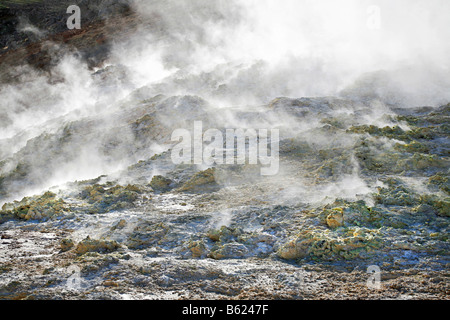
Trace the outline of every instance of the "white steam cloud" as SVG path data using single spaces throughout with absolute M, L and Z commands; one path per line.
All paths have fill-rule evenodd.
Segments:
M 405 106 L 439 105 L 450 102 L 450 2 L 446 0 L 343 0 L 339 1 L 325 0 L 219 0 L 215 1 L 135 0 L 131 4 L 143 23 L 134 36 L 113 45 L 109 59 L 100 70 L 90 71 L 86 64 L 73 55 L 66 55 L 48 75 L 39 74 L 25 66 L 15 72 L 21 75 L 15 84 L 3 84 L 0 88 L 0 157 L 3 161 L 0 173 L 8 172 L 17 165 L 17 159 L 9 158 L 20 151 L 37 168 L 34 176 L 46 176 L 46 184 L 73 180 L 83 171 L 82 178 L 116 170 L 132 163 L 147 153 L 133 154 L 126 147 L 136 145 L 135 137 L 125 126 L 127 120 L 118 115 L 129 103 L 137 105 L 140 98 L 147 99 L 157 95 L 197 95 L 210 102 L 210 107 L 263 105 L 278 97 L 342 96 L 369 104 L 384 112 L 386 104 Z M 69 154 L 69 159 L 61 158 L 61 164 L 48 167 L 45 161 L 26 154 L 23 148 L 37 137 L 57 132 L 65 125 L 72 122 L 77 133 L 82 120 L 90 131 L 89 143 L 76 144 L 78 150 L 59 150 Z M 24 22 L 19 27 L 41 38 L 43 32 Z M 108 145 L 121 147 L 105 155 L 101 149 Z M 292 121 L 287 114 L 284 119 L 267 119 L 291 125 Z M 47 44 L 56 53 L 60 49 L 53 44 Z M 14 186 L 26 194 L 24 185 Z M 120 137 L 119 143 L 110 137 L 115 134 Z M 237 123 L 232 115 L 227 121 Z M 246 120 L 240 118 L 239 127 Z M 115 132 L 114 126 L 120 128 L 119 133 Z M 221 117 L 227 119 L 225 111 Z
M 450 2 L 439 0 L 362 1 L 356 0 L 332 1 L 291 0 L 203 1 L 197 0 L 188 2 L 170 1 L 135 1 L 136 9 L 149 23 L 162 27 L 157 32 L 138 37 L 128 42 L 128 55 L 120 50 L 122 61 L 140 70 L 136 76 L 147 75 L 148 84 L 154 84 L 154 80 L 164 75 L 163 69 L 173 75 L 156 90 L 166 89 L 181 93 L 211 94 L 243 103 L 261 103 L 278 96 L 318 96 L 335 95 L 352 85 L 362 74 L 367 81 L 360 81 L 344 94 L 362 96 L 370 89 L 373 95 L 390 103 L 421 105 L 425 104 L 436 105 L 449 99 L 449 89 L 450 81 L 447 76 L 450 67 L 449 22 Z M 155 67 L 159 60 L 163 66 Z M 394 91 L 398 97 L 392 97 Z

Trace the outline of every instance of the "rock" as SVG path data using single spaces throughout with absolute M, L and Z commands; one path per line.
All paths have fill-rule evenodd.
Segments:
M 335 208 L 337 209 L 333 209 L 331 213 L 327 216 L 326 220 L 327 224 L 329 227 L 334 229 L 335 228 L 342 226 L 344 222 L 344 213 L 342 208 Z
M 398 240 L 400 241 L 395 241 L 392 243 L 393 247 L 404 250 L 414 250 L 416 249 L 415 245 L 406 241 L 404 241 Z
M 207 239 L 213 241 L 214 245 L 209 256 L 216 259 L 233 258 L 231 257 L 239 258 L 243 256 L 250 257 L 265 257 L 274 251 L 273 247 L 276 241 L 275 237 L 267 233 L 251 232 L 243 231 L 242 229 L 223 226 L 219 229 L 213 229 L 208 231 L 206 235 Z
M 204 171 L 198 172 L 179 188 L 176 190 L 179 192 L 208 192 L 213 191 L 218 188 L 215 177 L 216 169 L 214 168 L 210 168 Z
M 18 202 L 16 201 L 3 205 L 0 215 L 1 218 L 12 217 L 24 220 L 34 220 L 41 221 L 64 214 L 67 210 L 65 202 L 61 199 L 57 199 L 55 194 L 51 192 L 47 192 L 40 196 L 26 197 Z
M 234 241 L 242 234 L 242 230 L 238 228 L 231 228 L 226 226 L 222 226 L 219 230 L 212 229 L 207 232 L 207 237 L 213 241 L 219 241 L 224 243 Z
M 124 228 L 127 224 L 126 220 L 125 219 L 121 219 L 117 224 L 112 227 L 111 226 L 111 231 L 113 231 L 119 229 L 119 230 Z
M 167 191 L 171 189 L 171 187 L 170 187 L 173 182 L 172 180 L 164 177 L 160 175 L 155 175 L 152 179 L 151 183 L 150 184 L 151 188 L 155 190 L 156 191 L 163 192 Z
M 282 246 L 278 249 L 277 254 L 280 258 L 288 260 L 303 258 L 307 256 L 309 252 L 309 248 L 312 241 L 308 239 L 295 239 L 288 242 Z
M 191 242 L 188 247 L 189 250 L 194 258 L 205 258 L 208 254 L 209 251 L 208 250 L 205 244 L 202 240 L 198 240 L 198 241 Z
M 164 223 L 159 223 L 143 222 L 138 225 L 128 237 L 125 243 L 126 246 L 131 249 L 140 249 L 159 244 L 166 236 L 169 232 L 170 228 Z
M 207 233 L 207 237 L 211 240 L 216 242 L 220 240 L 221 235 L 221 231 L 219 230 L 213 229 L 215 230 L 209 230 Z
M 429 214 L 434 212 L 435 211 L 433 207 L 431 205 L 425 204 L 421 204 L 412 209 L 415 212 L 421 214 Z
M 78 255 L 82 255 L 88 252 L 108 253 L 116 250 L 121 246 L 115 241 L 100 240 L 92 239 L 89 236 L 80 242 L 79 242 L 75 249 L 75 250 Z
M 448 194 L 450 194 L 450 179 L 442 174 L 437 174 L 429 178 L 428 182 L 428 186 L 433 189 L 439 189 L 447 193 Z
M 238 243 L 227 243 L 212 250 L 208 257 L 210 257 L 217 260 L 224 259 L 239 258 L 243 258 L 247 256 L 249 252 L 249 251 L 245 245 Z
M 438 215 L 444 217 L 450 217 L 450 198 L 445 198 L 447 199 L 436 201 L 434 205 L 437 209 L 438 211 Z
M 94 184 L 83 189 L 79 196 L 82 199 L 87 201 L 90 205 L 90 213 L 102 213 L 119 210 L 130 208 L 134 206 L 134 202 L 139 198 L 141 194 L 145 192 L 145 188 L 137 185 L 129 185 L 125 186 L 117 185 L 112 186 L 107 184 L 105 185 Z
M 64 252 L 71 250 L 74 246 L 74 244 L 73 240 L 69 239 L 62 239 L 60 245 L 61 251 Z

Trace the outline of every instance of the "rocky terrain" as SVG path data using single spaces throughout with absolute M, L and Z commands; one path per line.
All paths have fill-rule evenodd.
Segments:
M 16 17 L 20 13 L 46 11 L 49 17 L 35 22 L 29 13 L 30 22 L 49 33 L 33 41 L 23 39 L 24 33 L 15 33 L 13 17 L 2 24 L 0 65 L 3 97 L 16 97 L 1 105 L 0 168 L 0 299 L 449 299 L 449 241 L 450 193 L 449 156 L 450 104 L 418 107 L 382 103 L 378 98 L 354 87 L 337 97 L 274 97 L 261 104 L 222 106 L 216 99 L 227 95 L 233 84 L 221 83 L 212 74 L 172 75 L 152 85 L 133 88 L 129 69 L 111 59 L 111 45 L 125 40 L 143 25 L 161 38 L 165 33 L 158 28 L 158 18 L 149 22 L 124 4 L 110 5 L 89 1 L 90 8 L 104 8 L 102 15 L 90 15 L 81 31 L 66 31 L 47 7 L 13 2 L 0 10 L 2 16 Z M 194 121 L 202 121 L 204 128 L 275 128 L 280 130 L 278 175 L 266 176 L 260 174 L 261 164 L 207 165 L 174 164 L 170 155 L 175 144 L 170 135 L 178 128 L 193 129 Z M 65 87 L 72 79 L 59 67 L 71 50 L 76 50 L 90 88 L 101 88 L 90 96 L 100 97 L 97 103 L 85 109 L 58 107 L 66 102 L 57 86 Z M 366 285 L 372 275 L 366 271 L 372 265 L 381 269 L 381 288 Z M 122 95 L 107 99 L 122 87 L 132 88 Z M 35 123 L 22 124 L 42 114 L 47 115 Z M 190 90 L 191 83 L 202 83 L 201 89 Z M 173 88 L 187 87 L 188 95 Z M 200 94 L 213 88 L 213 95 Z M 14 115 L 6 111 L 16 107 Z

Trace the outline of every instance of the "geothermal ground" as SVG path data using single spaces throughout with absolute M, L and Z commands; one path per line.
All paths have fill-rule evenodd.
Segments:
M 23 5 L 12 1 L 8 8 L 0 8 L 1 14 L 10 19 L 2 30 L 0 60 L 2 109 L 0 147 L 0 299 L 402 299 L 449 299 L 450 147 L 450 104 L 435 106 L 408 106 L 385 103 L 366 90 L 367 81 L 360 81 L 337 97 L 274 97 L 258 104 L 220 103 L 235 87 L 225 81 L 236 65 L 222 66 L 212 72 L 192 75 L 177 73 L 153 84 L 134 88 L 132 71 L 108 56 L 112 46 L 137 33 L 141 25 L 161 38 L 167 35 L 156 19 L 149 23 L 126 6 L 105 5 L 102 19 L 93 15 L 79 32 L 62 29 L 56 14 L 49 13 L 46 19 L 36 22 L 37 27 L 48 32 L 31 41 L 15 29 L 17 11 L 37 13 L 40 7 L 35 4 Z M 227 128 L 279 129 L 279 169 L 277 175 L 261 176 L 261 164 L 217 164 L 207 165 L 175 164 L 172 157 L 171 133 L 180 128 L 193 131 L 195 121 L 202 121 L 203 129 L 216 128 L 225 135 Z M 92 90 L 84 101 L 81 96 L 87 90 L 66 72 L 74 62 L 84 66 L 81 76 Z M 174 94 L 174 88 L 185 87 L 188 92 L 194 82 L 202 85 L 190 94 Z M 374 275 L 367 270 L 375 266 L 380 271 L 379 286 L 374 288 Z M 67 55 L 75 49 L 77 60 L 67 60 Z M 199 94 L 211 88 L 215 88 L 212 95 Z M 88 103 L 95 96 L 96 104 Z

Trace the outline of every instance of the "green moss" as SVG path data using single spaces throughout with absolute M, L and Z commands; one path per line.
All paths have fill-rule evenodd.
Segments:
M 346 120 L 348 119 L 342 118 L 325 118 L 327 119 L 322 119 L 320 122 L 324 124 L 327 124 L 339 129 L 344 129 L 347 127 Z
M 399 174 L 406 169 L 397 165 L 402 159 L 406 159 L 410 156 L 406 156 L 399 152 L 396 152 L 392 150 L 385 150 L 384 142 L 382 142 L 375 140 L 363 138 L 355 147 L 355 151 L 354 154 L 360 165 L 362 170 L 378 173 L 388 173 Z
M 367 206 L 363 200 L 353 202 L 340 199 L 337 200 L 321 209 L 318 213 L 318 217 L 323 225 L 327 225 L 330 226 L 331 217 L 335 216 L 337 212 L 342 214 L 343 220 L 340 226 L 358 226 L 372 228 L 379 228 L 383 225 L 384 217 L 383 213 L 377 208 Z
M 309 144 L 303 141 L 292 138 L 290 139 L 285 139 L 281 141 L 280 142 L 280 154 L 289 154 L 296 157 L 301 157 L 301 158 L 305 157 L 309 155 L 313 152 L 313 150 Z
M 405 132 L 399 126 L 379 128 L 379 127 L 372 125 L 363 125 L 361 126 L 354 126 L 350 127 L 347 131 L 347 133 L 365 134 L 369 134 L 375 136 L 384 136 L 390 138 L 394 138 L 403 135 Z
M 92 213 L 102 213 L 119 210 L 126 209 L 134 206 L 134 202 L 140 198 L 140 195 L 146 191 L 144 188 L 137 185 L 129 185 L 125 186 L 117 185 L 104 185 L 94 184 L 96 185 L 89 186 L 83 189 L 79 196 L 81 199 L 86 200 L 88 204 L 92 205 L 90 209 Z
M 272 235 L 266 233 L 254 232 L 248 232 L 236 227 L 231 227 L 223 226 L 219 229 L 213 229 L 208 231 L 202 238 L 203 243 L 209 243 L 209 249 L 204 248 L 208 253 L 208 257 L 215 259 L 224 259 L 250 257 L 266 257 L 274 251 L 275 239 Z M 194 240 L 190 240 L 183 246 L 188 249 L 195 245 L 196 241 Z
M 236 241 L 239 236 L 242 235 L 243 231 L 241 229 L 237 228 L 232 228 L 225 226 L 223 226 L 219 229 L 213 229 L 208 231 L 206 235 L 207 237 L 213 241 L 226 243 L 227 242 Z
M 446 217 L 450 217 L 450 198 L 445 198 L 447 199 L 439 200 L 438 200 L 433 203 L 434 209 L 435 207 L 437 211 L 440 216 Z
M 399 161 L 398 166 L 403 167 L 408 170 L 425 170 L 433 168 L 437 169 L 442 168 L 446 168 L 449 166 L 449 162 L 442 158 L 435 155 L 430 155 L 424 154 L 416 153 L 410 158 Z
M 431 140 L 435 138 L 437 136 L 438 130 L 436 127 L 424 127 L 422 128 L 413 128 L 409 131 L 405 132 L 405 134 L 399 137 L 401 139 L 407 141 L 414 139 L 425 140 Z
M 326 160 L 322 162 L 320 167 L 313 171 L 313 174 L 315 174 L 316 178 L 320 179 L 333 178 L 337 179 L 343 175 L 341 174 L 351 174 L 353 169 L 351 165 L 351 160 L 349 156 L 340 156 L 342 157 L 333 158 Z
M 67 209 L 65 202 L 61 199 L 57 199 L 55 194 L 51 192 L 47 192 L 40 196 L 28 197 L 23 198 L 21 201 L 15 201 L 12 203 L 8 203 L 4 204 L 0 213 L 1 221 L 13 218 L 25 220 L 34 220 L 43 221 L 53 217 L 59 216 L 65 213 Z
M 316 261 L 323 261 L 346 260 L 365 257 L 362 253 L 366 254 L 374 249 L 379 248 L 382 244 L 382 239 L 379 231 L 372 230 L 365 228 L 353 227 L 351 228 L 345 228 L 330 232 L 319 228 L 315 229 L 304 230 L 280 247 L 277 253 L 278 257 L 289 260 L 292 259 L 310 258 Z
M 398 180 L 392 179 L 388 179 L 387 182 L 388 186 L 384 188 L 378 188 L 378 193 L 374 195 L 374 198 L 378 204 L 382 204 L 388 206 L 402 206 L 411 208 L 411 212 L 426 213 L 432 211 L 441 216 L 448 217 L 450 213 L 450 198 L 443 198 L 435 194 L 418 194 L 408 189 Z M 434 176 L 433 181 L 441 181 L 441 179 Z M 402 227 L 405 227 L 405 223 L 401 223 Z
M 429 187 L 434 190 L 441 190 L 447 193 L 448 194 L 450 194 L 450 180 L 447 176 L 443 176 L 443 174 L 436 174 L 428 179 L 428 184 L 427 182 L 428 187 Z
M 403 144 L 401 144 L 397 143 L 394 148 L 398 151 L 400 152 L 419 153 L 429 153 L 429 148 L 422 144 L 416 141 L 412 141 L 411 143 Z
M 430 124 L 437 125 L 444 125 L 448 124 L 449 108 L 449 104 L 436 109 L 434 108 L 430 108 L 422 110 L 423 114 L 419 116 L 415 115 L 402 115 L 397 117 L 397 121 L 405 121 L 409 125 L 413 127 L 423 127 L 430 126 Z

